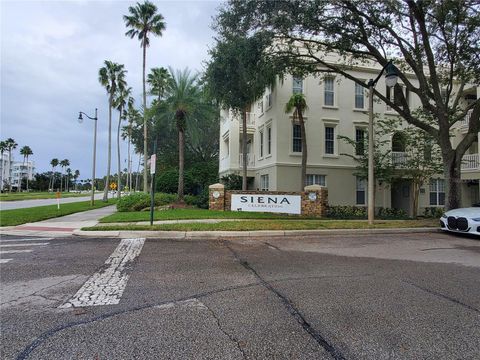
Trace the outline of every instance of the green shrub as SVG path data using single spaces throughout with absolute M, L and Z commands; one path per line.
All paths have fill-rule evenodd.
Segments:
M 134 193 L 127 196 L 122 196 L 120 200 L 117 203 L 117 210 L 120 212 L 135 211 L 139 211 L 146 207 L 150 205 L 150 195 L 142 192 L 137 192 L 139 193 Z
M 117 203 L 117 210 L 120 212 L 136 211 L 140 211 L 146 208 L 150 207 L 151 198 L 150 194 L 139 192 L 127 196 L 123 196 Z M 177 200 L 177 194 L 156 193 L 155 196 L 155 206 L 161 206 L 173 203 Z
M 194 205 L 202 209 L 208 209 L 209 207 L 209 191 L 208 187 L 206 188 L 204 188 L 201 193 L 197 196 L 196 197 L 196 201 Z
M 349 206 L 329 206 L 327 212 L 327 217 L 338 219 L 363 219 L 367 218 L 367 210 L 365 207 Z
M 197 196 L 193 195 L 185 195 L 184 198 L 185 203 L 188 205 L 195 205 L 195 204 L 197 200 Z
M 400 220 L 407 219 L 409 218 L 407 214 L 403 209 L 389 208 L 380 208 L 378 212 L 378 218 L 388 220 L 390 219 L 395 220 Z
M 227 175 L 222 177 L 221 180 L 225 187 L 225 190 L 241 190 L 242 188 L 242 176 L 235 174 L 229 174 Z
M 427 218 L 440 218 L 443 214 L 445 211 L 446 210 L 442 207 L 426 207 L 424 210 L 424 216 Z

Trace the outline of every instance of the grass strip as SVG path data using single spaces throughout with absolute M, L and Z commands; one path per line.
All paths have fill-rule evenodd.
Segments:
M 112 231 L 127 230 L 134 231 L 138 230 L 163 231 L 243 231 L 266 230 L 305 230 L 328 229 L 357 229 L 390 228 L 436 227 L 438 225 L 436 219 L 420 220 L 377 220 L 374 225 L 370 226 L 366 220 L 282 220 L 261 220 L 239 221 L 226 221 L 213 224 L 209 223 L 164 224 L 151 226 L 147 225 L 99 225 L 92 227 L 88 227 L 81 229 L 88 231 Z
M 59 210 L 57 209 L 57 205 L 42 206 L 29 208 L 6 210 L 0 211 L 0 226 L 12 226 L 39 221 L 62 216 L 84 211 L 96 209 L 115 204 L 117 201 L 111 198 L 107 204 L 101 201 L 96 201 L 93 207 L 90 205 L 90 201 L 61 204 Z
M 247 212 L 217 211 L 202 209 L 171 209 L 173 210 L 154 211 L 154 220 L 171 220 L 206 219 L 305 219 L 307 218 L 296 215 L 277 214 L 271 213 Z M 129 222 L 150 221 L 150 214 L 147 210 L 140 212 L 118 212 L 100 219 L 100 223 L 110 223 Z
M 47 199 L 52 199 L 56 198 L 56 193 L 40 192 L 26 192 L 24 193 L 8 193 L 0 194 L 0 201 L 19 201 L 26 200 Z M 62 193 L 61 196 L 62 198 L 81 197 L 85 197 L 90 196 L 90 193 Z

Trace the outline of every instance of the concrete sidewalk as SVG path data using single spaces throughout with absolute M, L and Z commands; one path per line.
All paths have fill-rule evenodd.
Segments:
M 33 223 L 29 223 L 16 226 L 0 228 L 0 235 L 38 236 L 60 237 L 71 236 L 75 231 L 85 227 L 95 226 L 100 218 L 107 216 L 116 212 L 116 205 L 105 207 L 55 218 L 50 219 Z

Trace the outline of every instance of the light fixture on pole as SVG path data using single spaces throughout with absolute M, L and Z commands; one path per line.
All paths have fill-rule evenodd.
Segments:
M 372 225 L 374 221 L 375 210 L 374 183 L 375 185 L 374 170 L 374 128 L 373 124 L 374 120 L 373 103 L 374 87 L 384 72 L 386 70 L 385 79 L 386 87 L 393 87 L 396 85 L 398 78 L 398 70 L 390 59 L 384 66 L 379 74 L 374 80 L 370 79 L 368 83 L 369 93 L 369 113 L 368 136 L 368 190 L 367 188 L 368 196 L 368 221 L 369 225 Z
M 94 131 L 93 152 L 93 160 L 92 173 L 91 194 L 91 204 L 93 207 L 95 201 L 94 197 L 95 191 L 95 178 L 96 156 L 96 149 L 97 127 L 97 122 L 98 118 L 97 113 L 97 108 L 95 108 L 95 116 L 91 117 L 85 113 L 81 111 L 79 113 L 78 122 L 81 123 L 83 122 L 83 116 L 81 115 L 84 115 L 89 119 L 94 121 Z

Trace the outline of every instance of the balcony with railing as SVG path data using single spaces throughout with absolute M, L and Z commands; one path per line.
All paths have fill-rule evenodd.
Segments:
M 480 170 L 479 154 L 467 154 L 462 157 L 461 171 L 476 171 Z
M 256 114 L 254 113 L 246 113 L 246 117 L 247 131 L 255 131 Z M 239 128 L 241 132 L 243 128 L 243 122 L 242 115 L 239 115 Z
M 251 168 L 255 166 L 255 162 L 254 155 L 253 153 L 247 153 L 247 168 Z M 241 169 L 243 166 L 243 155 L 241 152 L 239 155 L 239 165 Z
M 392 165 L 396 167 L 401 167 L 405 165 L 407 161 L 407 153 L 405 152 L 396 152 L 392 151 L 391 153 L 392 157 Z

